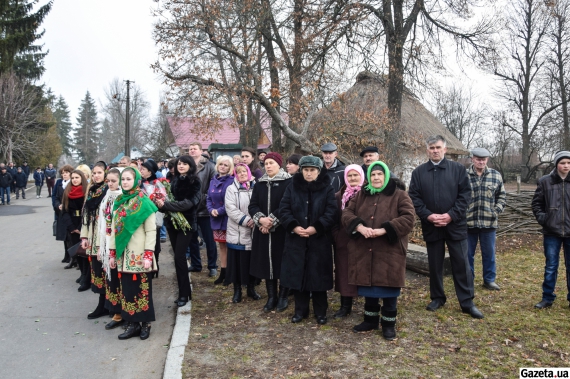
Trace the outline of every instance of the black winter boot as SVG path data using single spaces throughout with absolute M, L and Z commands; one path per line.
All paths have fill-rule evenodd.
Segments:
M 353 327 L 353 331 L 357 333 L 358 332 L 364 332 L 373 330 L 377 330 L 379 327 L 379 317 L 380 305 L 365 305 L 364 320 L 362 323 Z
M 64 259 L 60 262 L 63 263 L 69 263 L 71 259 L 68 252 L 66 251 L 65 250 Z
M 396 337 L 395 324 L 396 322 L 397 310 L 389 311 L 382 309 L 381 325 L 382 327 L 382 334 L 384 338 L 389 341 L 394 340 Z
M 94 319 L 107 315 L 109 315 L 109 310 L 104 307 L 105 303 L 105 294 L 99 294 L 99 300 L 98 304 L 96 308 L 93 312 L 89 313 L 87 317 L 89 319 Z
M 289 289 L 284 287 L 280 285 L 279 288 L 279 293 L 278 302 L 276 308 L 276 312 L 281 312 L 287 309 L 288 305 L 288 297 Z
M 88 267 L 86 272 L 85 273 L 85 268 L 82 269 L 83 274 L 83 278 L 80 282 L 80 286 L 78 289 L 79 293 L 87 290 L 91 288 L 91 278 L 90 267 Z
M 139 323 L 140 322 L 128 322 L 127 325 L 125 332 L 119 335 L 117 339 L 124 340 L 137 336 L 141 335 L 141 327 Z
M 220 274 L 219 276 L 214 282 L 215 285 L 221 284 L 223 283 L 226 276 L 226 268 L 221 268 L 220 270 Z
M 335 318 L 343 318 L 351 314 L 352 309 L 353 299 L 352 297 L 347 297 L 341 296 L 340 301 L 341 299 L 341 306 L 340 308 L 334 315 Z
M 234 294 L 232 300 L 233 303 L 238 303 L 242 301 L 242 288 L 241 284 L 235 283 L 233 284 L 234 288 Z
M 266 288 L 268 296 L 268 299 L 266 304 L 262 310 L 266 313 L 270 312 L 275 309 L 276 306 L 278 301 L 277 292 L 277 281 L 276 279 L 270 280 L 272 279 L 266 279 Z
M 78 284 L 82 282 L 84 278 L 84 276 L 82 273 L 78 279 L 76 279 L 76 283 L 78 283 Z
M 149 338 L 150 334 L 151 324 L 147 322 L 142 322 L 141 327 L 140 334 L 140 338 L 141 340 L 145 340 Z
M 255 278 L 253 277 L 251 277 L 249 282 L 247 285 L 247 296 L 253 299 L 254 300 L 258 300 L 262 297 L 256 292 L 255 287 Z
M 75 257 L 75 255 L 64 268 L 65 269 L 70 269 L 78 266 L 77 261 Z

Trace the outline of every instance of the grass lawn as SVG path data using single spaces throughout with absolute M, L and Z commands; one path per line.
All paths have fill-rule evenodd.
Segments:
M 257 288 L 263 299 L 255 301 L 245 297 L 243 303 L 231 304 L 232 287 L 215 286 L 205 271 L 193 275 L 192 325 L 182 373 L 187 378 L 485 378 L 518 378 L 520 367 L 569 367 L 570 340 L 568 336 L 570 310 L 566 300 L 565 269 L 561 265 L 557 289 L 558 297 L 552 308 L 540 311 L 532 308 L 541 299 L 544 259 L 539 235 L 515 237 L 505 237 L 498 242 L 498 283 L 503 290 L 493 293 L 482 287 L 480 255 L 476 261 L 475 303 L 485 316 L 484 320 L 476 320 L 462 313 L 456 298 L 451 277 L 444 279 L 448 301 L 443 308 L 434 313 L 424 310 L 429 301 L 428 278 L 409 273 L 406 287 L 399 299 L 397 327 L 398 338 L 391 342 L 384 341 L 380 331 L 356 334 L 351 331 L 352 326 L 362 321 L 363 298 L 356 300 L 352 315 L 343 320 L 334 320 L 331 315 L 339 308 L 339 294 L 329 291 L 329 323 L 319 327 L 312 316 L 299 324 L 292 324 L 293 304 L 283 313 L 262 313 L 266 298 L 264 282 Z

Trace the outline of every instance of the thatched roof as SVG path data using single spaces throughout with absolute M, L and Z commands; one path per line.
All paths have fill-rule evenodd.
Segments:
M 387 88 L 386 81 L 378 75 L 368 72 L 362 72 L 357 76 L 355 84 L 331 103 L 328 107 L 320 110 L 314 117 L 312 123 L 314 127 L 315 139 L 328 138 L 344 129 L 347 133 L 339 138 L 346 139 L 355 134 L 357 130 L 369 129 L 364 133 L 375 134 L 373 129 L 362 119 L 367 118 L 369 124 L 375 124 L 375 128 L 378 132 L 377 139 L 382 139 L 380 128 L 382 128 L 382 119 L 386 120 L 387 108 Z M 420 145 L 415 147 L 425 151 L 421 145 L 427 136 L 439 134 L 447 140 L 448 153 L 463 155 L 469 153 L 461 142 L 439 122 L 433 114 L 425 108 L 413 94 L 406 89 L 403 94 L 401 123 L 404 133 L 400 133 L 401 138 L 408 141 L 398 141 L 401 146 Z

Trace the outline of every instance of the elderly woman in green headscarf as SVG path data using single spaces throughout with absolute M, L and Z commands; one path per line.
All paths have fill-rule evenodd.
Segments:
M 384 162 L 376 161 L 369 166 L 367 172 L 368 183 L 346 206 L 342 214 L 342 225 L 353 238 L 348 244 L 348 283 L 358 286 L 358 294 L 365 297 L 364 322 L 354 327 L 353 332 L 362 332 L 378 329 L 381 315 L 382 334 L 385 339 L 392 340 L 396 337 L 395 327 L 397 311 L 397 300 L 401 289 L 405 284 L 406 254 L 408 242 L 408 235 L 412 230 L 414 223 L 414 206 L 405 189 L 405 185 L 398 179 L 390 176 L 390 170 Z M 380 310 L 379 299 L 383 300 Z
M 109 243 L 111 268 L 117 267 L 121 283 L 122 295 L 122 318 L 127 321 L 126 331 L 117 337 L 122 340 L 137 336 L 143 340 L 148 338 L 150 334 L 150 322 L 155 320 L 155 316 L 152 297 L 152 283 L 149 273 L 157 269 L 154 254 L 156 239 L 156 222 L 155 213 L 158 209 L 154 204 L 141 190 L 141 174 L 136 168 L 126 167 L 121 174 L 120 181 L 122 192 L 115 200 L 114 206 L 111 237 Z

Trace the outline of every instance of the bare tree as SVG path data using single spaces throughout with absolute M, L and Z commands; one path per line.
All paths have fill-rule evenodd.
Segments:
M 471 89 L 459 84 L 454 84 L 446 89 L 439 89 L 435 94 L 434 114 L 447 129 L 452 133 L 464 144 L 467 149 L 473 148 L 482 141 L 482 133 L 486 126 L 484 121 L 488 116 L 484 105 L 478 102 Z
M 105 90 L 105 96 L 101 105 L 102 123 L 101 125 L 102 131 L 100 143 L 103 148 L 101 150 L 101 159 L 111 159 L 124 150 L 126 110 L 126 87 L 122 81 L 115 77 L 109 84 Z M 130 92 L 130 136 L 131 146 L 143 149 L 146 143 L 146 129 L 150 126 L 149 113 L 149 104 L 145 97 L 143 91 L 136 83 L 132 85 Z M 126 155 L 130 155 L 129 151 Z
M 560 108 L 556 110 L 556 116 L 554 117 L 561 125 L 557 126 L 562 131 L 561 135 L 562 137 L 559 149 L 570 150 L 570 122 L 568 102 L 570 98 L 570 1 L 566 0 L 557 0 L 549 3 L 549 14 L 552 20 L 551 28 L 547 37 L 547 42 L 549 49 L 546 67 L 548 79 L 551 83 L 552 87 L 551 94 L 551 104 L 556 104 L 561 103 Z
M 153 121 L 150 128 L 144 129 L 142 139 L 145 141 L 145 145 L 141 146 L 142 150 L 145 155 L 159 159 L 167 158 L 173 156 L 171 149 L 175 142 L 175 139 L 170 128 L 168 120 L 168 110 L 164 101 L 161 101 L 161 105 L 159 113 Z
M 528 182 L 537 169 L 539 164 L 535 158 L 540 151 L 536 149 L 542 144 L 537 135 L 545 133 L 540 130 L 544 125 L 545 118 L 560 106 L 560 103 L 552 104 L 549 100 L 542 80 L 544 67 L 546 62 L 544 44 L 549 27 L 550 19 L 547 13 L 546 5 L 540 0 L 516 0 L 509 3 L 507 11 L 508 19 L 506 28 L 507 34 L 503 44 L 503 50 L 507 56 L 496 67 L 494 73 L 503 83 L 503 87 L 499 94 L 512 107 L 516 110 L 518 116 L 513 123 L 509 122 L 505 125 L 518 134 L 521 139 L 521 161 L 523 181 Z
M 348 64 L 337 50 L 340 41 L 349 34 L 363 12 L 353 7 L 347 7 L 345 2 L 318 0 L 314 1 L 298 0 L 279 1 L 267 0 L 212 1 L 207 3 L 197 0 L 183 2 L 166 0 L 156 12 L 159 19 L 155 29 L 155 39 L 160 48 L 161 61 L 153 66 L 163 74 L 171 88 L 169 100 L 174 101 L 186 111 L 192 110 L 195 116 L 210 117 L 217 114 L 232 114 L 243 128 L 243 119 L 254 120 L 260 116 L 259 104 L 271 118 L 274 126 L 278 125 L 286 140 L 285 149 L 289 151 L 297 144 L 304 151 L 318 152 L 318 147 L 306 137 L 310 120 L 325 92 L 334 89 L 348 71 Z
M 3 157 L 9 161 L 13 161 L 13 156 L 16 154 L 22 156 L 29 154 L 36 148 L 45 129 L 45 124 L 41 124 L 45 119 L 43 114 L 44 108 L 38 97 L 38 91 L 27 83 L 19 79 L 15 74 L 9 72 L 0 75 L 0 152 Z

